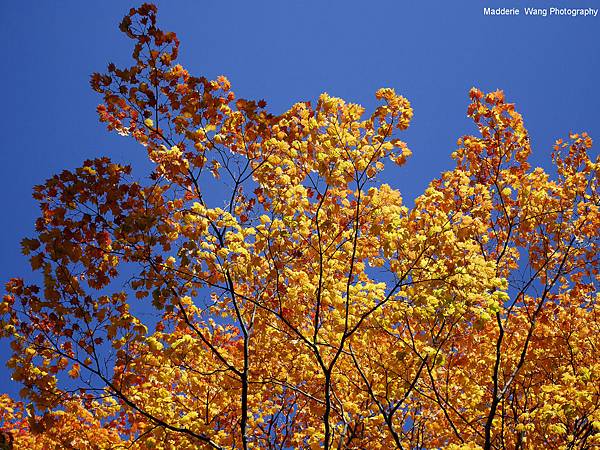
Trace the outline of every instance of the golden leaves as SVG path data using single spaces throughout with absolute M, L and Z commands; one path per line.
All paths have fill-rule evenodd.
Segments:
M 471 90 L 468 111 L 480 134 L 461 138 L 455 153 L 456 167 L 433 180 L 412 206 L 404 205 L 400 191 L 377 181 L 388 159 L 402 166 L 412 152 L 396 135 L 407 128 L 414 113 L 408 101 L 389 87 L 375 92 L 380 105 L 369 115 L 363 107 L 323 93 L 314 104 L 301 101 L 279 116 L 268 112 L 264 101 L 236 99 L 225 76 L 212 80 L 194 76 L 177 63 L 177 37 L 156 27 L 156 7 L 147 5 L 131 10 L 120 27 L 134 42 L 134 66 L 122 70 L 110 63 L 107 75 L 93 74 L 92 87 L 104 96 L 99 118 L 115 131 L 132 136 L 146 148 L 153 170 L 145 184 L 131 181 L 131 169 L 101 158 L 51 178 L 33 192 L 41 207 L 35 236 L 21 242 L 44 289 L 12 279 L 0 304 L 2 335 L 11 339 L 14 354 L 8 363 L 16 380 L 25 384 L 23 394 L 46 411 L 47 419 L 29 414 L 41 433 L 21 436 L 30 449 L 75 443 L 82 448 L 130 446 L 134 448 L 245 448 L 310 448 L 347 442 L 346 448 L 457 448 L 589 445 L 597 443 L 598 404 L 597 315 L 598 162 L 590 159 L 591 138 L 583 132 L 557 142 L 554 153 L 557 175 L 529 167 L 530 142 L 522 119 L 502 93 Z M 13 430 L 24 420 L 8 399 L 2 397 Z M 99 391 L 106 400 L 93 403 Z

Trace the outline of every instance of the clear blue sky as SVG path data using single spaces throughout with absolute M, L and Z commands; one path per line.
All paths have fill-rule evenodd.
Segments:
M 485 90 L 502 89 L 523 115 L 532 138 L 535 163 L 547 166 L 552 143 L 572 131 L 586 131 L 600 140 L 600 18 L 545 17 L 499 17 L 484 17 L 482 7 L 600 7 L 595 0 L 467 0 L 307 1 L 158 0 L 160 26 L 177 32 L 181 41 L 181 63 L 193 73 L 209 76 L 227 75 L 239 97 L 266 99 L 275 112 L 281 112 L 296 101 L 313 100 L 323 91 L 372 108 L 376 88 L 391 86 L 411 100 L 416 115 L 410 129 L 403 136 L 415 154 L 403 169 L 386 175 L 386 180 L 403 191 L 405 198 L 413 198 L 441 171 L 451 167 L 450 156 L 460 135 L 475 131 L 466 116 L 467 92 L 473 85 Z M 19 239 L 32 234 L 37 207 L 31 197 L 31 188 L 62 169 L 79 166 L 85 158 L 107 155 L 122 163 L 143 164 L 144 150 L 126 138 L 107 133 L 97 119 L 95 108 L 101 99 L 88 87 L 90 73 L 103 70 L 109 60 L 119 65 L 129 63 L 130 42 L 116 27 L 128 9 L 141 3 L 119 0 L 88 2 L 78 0 L 44 1 L 0 1 L 0 38 L 2 43 L 0 127 L 1 150 L 0 165 L 1 226 L 0 279 L 29 274 L 28 262 L 20 253 Z M 0 391 L 17 392 L 7 372 L 0 370 Z M 8 354 L 6 342 L 0 342 L 0 361 L 4 363 Z

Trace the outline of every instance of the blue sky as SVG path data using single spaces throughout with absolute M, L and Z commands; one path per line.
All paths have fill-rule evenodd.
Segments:
M 181 42 L 180 62 L 193 73 L 214 77 L 223 73 L 230 79 L 237 96 L 267 100 L 274 112 L 281 112 L 297 101 L 316 99 L 322 91 L 373 108 L 375 89 L 390 86 L 410 100 L 416 113 L 410 129 L 402 136 L 414 153 L 405 168 L 386 173 L 385 180 L 402 191 L 409 200 L 422 191 L 430 179 L 452 166 L 450 156 L 460 135 L 475 132 L 466 115 L 469 88 L 475 85 L 483 90 L 503 89 L 508 99 L 516 103 L 532 136 L 534 164 L 547 166 L 553 141 L 573 131 L 586 131 L 600 139 L 600 16 L 583 18 L 561 17 L 525 17 L 523 7 L 598 7 L 597 1 L 561 0 L 464 0 L 311 1 L 252 1 L 181 0 L 157 2 L 161 28 L 178 32 Z M 110 60 L 119 65 L 129 64 L 130 42 L 116 27 L 124 13 L 140 2 L 106 0 L 101 3 L 70 0 L 43 2 L 6 0 L 0 3 L 0 36 L 2 44 L 0 128 L 1 237 L 0 268 L 2 283 L 12 276 L 28 276 L 28 263 L 20 253 L 19 239 L 31 235 L 38 208 L 31 197 L 31 187 L 65 168 L 78 167 L 85 159 L 103 155 L 134 165 L 144 164 L 144 150 L 129 139 L 107 133 L 94 112 L 100 99 L 89 87 L 89 74 L 103 70 Z M 521 7 L 519 17 L 485 17 L 483 7 Z M 0 391 L 17 392 L 6 371 L 0 371 Z M 8 357 L 7 342 L 0 342 L 0 362 Z

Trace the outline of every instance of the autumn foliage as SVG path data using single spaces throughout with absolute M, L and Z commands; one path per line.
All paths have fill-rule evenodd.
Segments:
M 379 105 L 370 115 L 363 107 L 323 94 L 316 103 L 297 103 L 280 116 L 268 112 L 265 102 L 237 99 L 228 80 L 193 76 L 176 63 L 179 43 L 175 35 L 157 28 L 155 6 L 144 5 L 125 16 L 120 28 L 134 42 L 133 66 L 92 75 L 91 85 L 104 99 L 97 111 L 108 129 L 139 141 L 153 164 L 152 175 L 137 182 L 130 168 L 102 157 L 51 178 L 33 191 L 41 209 L 35 236 L 22 242 L 40 282 L 36 286 L 16 277 L 8 282 L 0 308 L 2 331 L 15 352 L 7 363 L 22 388 L 23 403 L 1 396 L 0 425 L 18 449 L 149 449 L 437 449 L 582 449 L 600 445 L 600 313 L 597 294 L 599 209 L 598 160 L 592 160 L 591 138 L 583 132 L 555 142 L 550 172 L 529 166 L 530 143 L 522 118 L 500 92 L 484 93 L 472 88 L 468 113 L 479 133 L 459 139 L 454 168 L 433 180 L 412 206 L 404 204 L 400 191 L 377 181 L 386 164 L 403 166 L 411 152 L 397 135 L 408 127 L 413 114 L 408 100 L 386 87 L 375 92 Z

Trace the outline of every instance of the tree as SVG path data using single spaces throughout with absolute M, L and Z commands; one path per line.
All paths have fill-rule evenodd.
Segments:
M 499 91 L 486 94 L 472 88 L 468 112 L 480 134 L 459 139 L 455 168 L 434 179 L 412 207 L 404 205 L 399 191 L 377 180 L 386 163 L 402 166 L 411 152 L 395 135 L 407 128 L 413 114 L 409 102 L 387 87 L 375 93 L 381 105 L 369 116 L 361 106 L 322 94 L 316 103 L 297 103 L 280 116 L 267 112 L 265 101 L 237 100 L 226 78 L 194 77 L 176 63 L 179 43 L 174 33 L 161 31 L 156 24 L 156 7 L 146 4 L 126 15 L 119 28 L 134 41 L 133 66 L 121 69 L 110 63 L 106 74 L 93 74 L 91 86 L 104 97 L 98 113 L 109 129 L 134 138 L 145 147 L 154 168 L 147 182 L 133 180 L 130 167 L 99 158 L 53 177 L 33 190 L 41 208 L 35 237 L 23 240 L 23 250 L 43 279 L 39 286 L 12 278 L 0 307 L 3 333 L 15 352 L 8 362 L 29 406 L 2 397 L 1 423 L 16 448 L 188 448 L 461 449 L 590 448 L 600 442 L 598 264 L 598 161 L 590 159 L 591 139 L 587 134 L 572 134 L 554 145 L 552 174 L 529 166 L 530 142 L 521 117 Z

